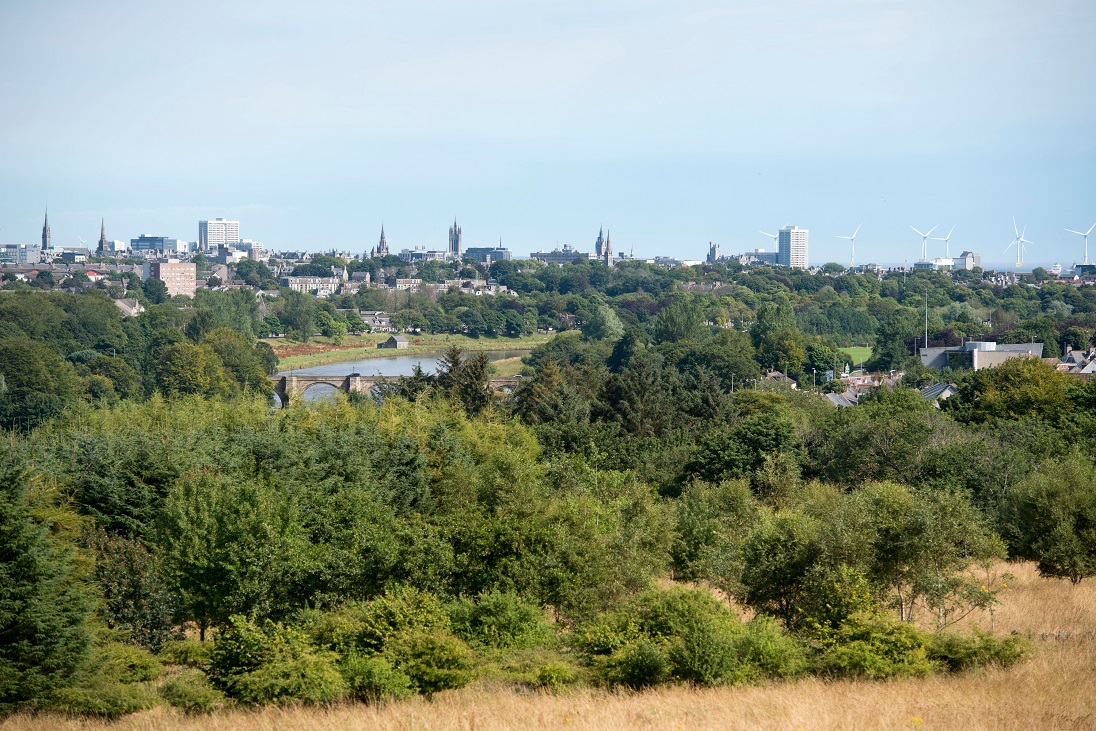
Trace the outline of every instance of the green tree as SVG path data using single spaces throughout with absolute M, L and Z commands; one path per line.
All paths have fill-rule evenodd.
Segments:
M 142 289 L 144 294 L 152 303 L 157 304 L 165 302 L 169 297 L 166 285 L 162 280 L 150 276 L 145 279 L 142 284 Z
M 203 638 L 207 628 L 225 626 L 232 615 L 270 616 L 286 609 L 286 592 L 299 566 L 303 537 L 297 512 L 284 493 L 256 483 L 236 483 L 205 471 L 184 476 L 171 490 L 163 510 L 157 540 L 163 563 L 164 574 L 180 602 L 180 619 L 196 622 Z
M 653 322 L 652 334 L 656 342 L 662 343 L 667 342 L 698 341 L 705 340 L 709 333 L 704 320 L 704 315 L 698 307 L 686 302 L 673 302 L 662 310 Z
M 44 344 L 20 338 L 0 340 L 0 372 L 6 386 L 0 394 L 0 427 L 8 429 L 29 429 L 61 413 L 77 399 L 77 376 L 72 366 Z
M 41 485 L 34 482 L 21 461 L 9 451 L 0 457 L 0 715 L 47 698 L 50 693 L 71 684 L 88 657 L 92 639 L 88 624 L 93 608 L 91 598 L 87 595 L 75 548 L 59 527 L 73 517 L 62 510 L 43 503 Z
M 216 352 L 208 345 L 195 345 L 188 343 L 178 343 L 165 349 L 155 369 L 155 378 L 159 390 L 168 398 L 194 394 L 214 397 L 227 395 L 230 382 L 230 378 Z
M 1039 572 L 1044 576 L 1063 577 L 1076 584 L 1096 573 L 1096 468 L 1089 457 L 1076 453 L 1063 460 L 1050 462 L 1009 491 L 1001 508 L 1001 530 L 1013 556 L 1037 562 Z
M 1032 357 L 1012 358 L 998 366 L 973 372 L 959 383 L 959 393 L 945 401 L 943 405 L 962 421 L 980 423 L 1003 419 L 1012 420 L 1030 416 L 1051 419 L 1056 419 L 1068 410 L 1069 403 L 1067 393 L 1068 377 L 1040 359 Z
M 229 328 L 219 328 L 210 332 L 203 337 L 202 344 L 211 347 L 240 388 L 256 393 L 267 395 L 273 393 L 273 385 L 269 379 L 262 351 L 252 344 L 239 333 Z
M 624 325 L 608 303 L 601 302 L 595 307 L 587 320 L 582 326 L 583 335 L 588 339 L 597 340 L 607 340 L 614 341 L 619 339 L 624 334 Z
M 283 325 L 301 342 L 307 342 L 314 332 L 314 325 L 316 314 L 316 303 L 314 298 L 309 295 L 289 290 L 283 290 L 281 297 L 282 301 L 282 313 L 280 318 Z

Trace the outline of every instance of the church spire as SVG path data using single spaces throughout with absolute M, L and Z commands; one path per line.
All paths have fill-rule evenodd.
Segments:
M 376 252 L 376 256 L 381 257 L 387 256 L 389 253 L 385 235 L 384 226 L 382 222 L 382 227 L 380 235 L 380 239 L 375 251 Z
M 47 250 L 52 248 L 51 235 L 48 219 L 48 206 L 45 213 L 44 224 L 42 232 L 42 249 Z
M 603 250 L 603 261 L 607 267 L 613 267 L 613 257 L 610 239 L 610 234 L 607 230 Z
M 105 235 L 105 217 L 101 221 L 101 232 L 100 239 L 98 245 L 98 252 L 101 256 L 106 253 L 108 247 L 107 242 Z

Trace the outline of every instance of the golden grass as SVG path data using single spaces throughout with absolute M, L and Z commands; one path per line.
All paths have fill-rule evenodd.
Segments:
M 1074 587 L 1067 582 L 1040 578 L 1029 564 L 1002 568 L 1016 575 L 992 619 L 997 632 L 1034 633 L 1036 651 L 1031 659 L 1017 667 L 885 682 L 802 680 L 764 685 L 702 690 L 668 687 L 637 694 L 613 693 L 589 688 L 555 695 L 481 686 L 379 708 L 351 704 L 329 709 L 296 708 L 228 711 L 209 717 L 188 717 L 162 707 L 110 723 L 48 717 L 17 717 L 0 724 L 2 731 L 28 731 L 42 729 L 109 729 L 113 731 L 267 731 L 301 729 L 305 731 L 428 730 L 493 731 L 507 729 L 805 729 L 1096 729 L 1096 581 Z M 989 615 L 964 620 L 989 627 Z

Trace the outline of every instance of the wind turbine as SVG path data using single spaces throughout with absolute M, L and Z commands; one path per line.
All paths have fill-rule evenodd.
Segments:
M 766 232 L 762 231 L 760 231 L 760 233 L 774 240 L 774 241 L 778 239 L 780 235 L 776 234 L 770 234 Z
M 1068 232 L 1082 236 L 1085 244 L 1085 252 L 1084 265 L 1089 265 L 1088 252 L 1088 238 L 1090 233 L 1096 228 L 1096 224 L 1093 224 L 1086 232 L 1082 232 L 1069 229 L 1064 229 Z
M 922 237 L 923 241 L 922 250 L 922 254 L 921 261 L 927 261 L 927 242 L 928 238 L 938 225 L 934 226 L 927 232 L 922 232 L 911 225 L 909 227 Z
M 836 236 L 837 238 L 849 240 L 851 243 L 851 249 L 850 268 L 855 267 L 855 239 L 862 224 L 860 223 L 852 236 Z
M 1021 233 L 1014 218 L 1014 232 L 1016 237 L 1010 245 L 1006 248 L 1006 252 L 1014 246 L 1017 246 L 1017 258 L 1015 266 L 1018 268 L 1023 265 L 1023 258 L 1026 251 L 1024 244 L 1030 244 L 1035 243 L 1025 239 L 1026 229 L 1026 225 Z
M 946 236 L 942 238 L 938 237 L 933 237 L 933 240 L 939 240 L 945 242 L 946 252 L 946 258 L 950 259 L 950 237 L 954 230 L 954 225 Z

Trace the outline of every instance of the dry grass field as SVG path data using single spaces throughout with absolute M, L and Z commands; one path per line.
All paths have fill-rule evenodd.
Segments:
M 2 731 L 38 731 L 42 729 L 109 729 L 113 731 L 268 731 L 298 729 L 303 731 L 430 730 L 493 731 L 507 729 L 801 729 L 808 731 L 819 729 L 1096 729 L 1096 582 L 1088 581 L 1075 588 L 1067 582 L 1039 578 L 1030 564 L 1001 568 L 1015 575 L 992 619 L 995 632 L 1016 631 L 1033 636 L 1035 651 L 1030 660 L 1010 669 L 889 682 L 827 682 L 812 678 L 793 682 L 717 689 L 664 688 L 637 694 L 617 694 L 587 689 L 554 695 L 478 687 L 380 708 L 350 705 L 327 709 L 302 708 L 230 711 L 207 717 L 186 717 L 163 706 L 110 724 L 53 717 L 16 717 L 0 724 Z M 989 628 L 992 617 L 987 614 L 965 620 Z

